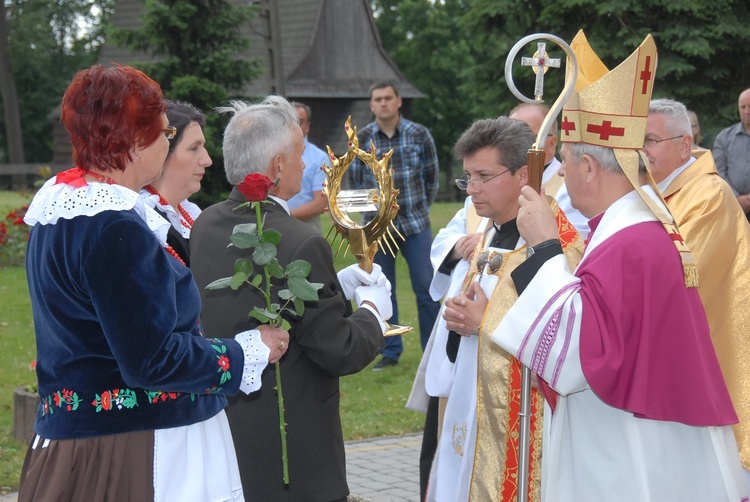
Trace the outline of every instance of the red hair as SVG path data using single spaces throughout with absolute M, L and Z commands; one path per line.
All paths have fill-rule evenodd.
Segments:
M 163 94 L 158 84 L 140 71 L 128 66 L 118 66 L 110 68 L 96 65 L 76 73 L 62 100 L 61 120 L 69 135 L 73 148 L 73 159 L 77 166 L 87 170 L 93 168 L 106 171 L 113 170 L 124 170 L 132 160 L 133 147 L 145 147 L 154 143 L 163 132 L 162 115 L 166 110 Z

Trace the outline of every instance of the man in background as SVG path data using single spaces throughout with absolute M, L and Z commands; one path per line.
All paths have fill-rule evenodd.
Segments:
M 697 264 L 699 280 L 698 292 L 704 305 L 714 347 L 731 397 L 740 422 L 733 427 L 747 479 L 750 483 L 750 385 L 745 378 L 746 362 L 750 357 L 748 334 L 750 330 L 750 290 L 747 286 L 750 281 L 750 229 L 730 187 L 718 174 L 710 150 L 693 150 L 693 137 L 687 112 L 683 104 L 672 100 L 659 99 L 651 102 L 649 112 L 643 149 L 647 156 L 653 177 L 678 225 L 686 244 L 694 256 Z
M 326 174 L 321 168 L 322 164 L 331 165 L 325 152 L 315 145 L 309 142 L 308 137 L 310 129 L 312 113 L 310 107 L 303 103 L 295 102 L 294 106 L 297 112 L 300 127 L 303 131 L 305 148 L 302 155 L 305 165 L 300 192 L 288 201 L 291 215 L 315 228 L 318 232 L 322 232 L 320 216 L 326 209 L 326 200 L 322 193 L 323 184 L 326 179 Z
M 585 240 L 589 232 L 588 221 L 581 213 L 572 207 L 566 186 L 559 172 L 561 165 L 560 161 L 555 157 L 558 142 L 557 129 L 557 119 L 551 125 L 543 146 L 545 153 L 545 166 L 542 177 L 542 185 L 547 195 L 555 199 L 558 206 L 578 232 L 582 240 Z M 544 103 L 521 103 L 511 110 L 509 117 L 525 122 L 532 129 L 535 139 L 550 108 Z
M 400 208 L 393 222 L 405 241 L 398 240 L 399 249 L 407 263 L 413 290 L 416 296 L 421 344 L 423 350 L 441 305 L 430 297 L 429 288 L 433 275 L 430 259 L 432 236 L 429 217 L 429 209 L 437 194 L 439 168 L 436 149 L 433 138 L 426 127 L 403 118 L 400 113 L 402 102 L 395 84 L 390 81 L 380 81 L 370 87 L 370 108 L 376 120 L 359 130 L 358 137 L 361 148 L 368 150 L 372 141 L 379 157 L 393 149 L 394 153 L 391 159 L 395 188 L 399 189 L 398 203 Z M 393 315 L 390 322 L 399 324 L 396 291 L 396 261 L 394 256 L 381 251 L 375 255 L 374 262 L 379 264 L 392 286 Z M 370 169 L 358 159 L 351 164 L 348 173 L 352 189 L 364 189 L 377 188 L 377 183 Z M 373 369 L 377 370 L 396 365 L 403 350 L 402 336 L 386 337 L 386 344 L 382 357 Z M 372 218 L 365 214 L 363 222 Z
M 721 131 L 714 142 L 713 153 L 717 169 L 720 176 L 725 179 L 732 189 L 746 217 L 750 220 L 750 87 L 739 94 L 738 107 L 740 118 L 739 122 Z

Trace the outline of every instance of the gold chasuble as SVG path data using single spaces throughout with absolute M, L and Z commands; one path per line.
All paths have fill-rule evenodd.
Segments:
M 693 151 L 696 161 L 676 177 L 667 188 L 663 195 L 697 264 L 699 279 L 698 291 L 704 306 L 714 346 L 739 422 L 733 428 L 744 468 L 750 470 L 750 354 L 750 248 L 750 227 L 730 187 L 718 176 L 711 151 Z
M 477 370 L 477 433 L 469 500 L 478 502 L 515 501 L 517 489 L 519 424 L 521 380 L 521 366 L 518 360 L 491 342 L 491 336 L 497 326 L 518 297 L 510 273 L 526 259 L 526 245 L 509 253 L 502 253 L 502 263 L 493 273 L 492 254 L 488 258 L 490 265 L 487 272 L 498 276 L 498 281 L 490 297 L 479 332 Z M 540 391 L 532 388 L 532 413 L 531 428 L 529 501 L 541 501 L 541 471 L 542 435 L 544 401 Z M 548 197 L 557 218 L 559 237 L 572 270 L 582 258 L 583 245 L 576 230 L 569 222 L 552 197 Z M 466 278 L 465 285 L 477 275 L 477 260 L 484 247 L 481 241 L 474 253 L 470 270 L 474 271 Z

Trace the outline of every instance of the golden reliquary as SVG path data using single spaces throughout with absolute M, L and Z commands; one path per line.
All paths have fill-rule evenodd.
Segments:
M 346 240 L 345 254 L 350 251 L 356 259 L 359 266 L 369 274 L 373 268 L 373 259 L 378 249 L 395 257 L 395 250 L 399 249 L 394 233 L 400 238 L 404 239 L 393 222 L 399 208 L 397 197 L 400 191 L 393 187 L 393 172 L 389 165 L 393 150 L 386 153 L 378 160 L 375 147 L 372 142 L 369 151 L 360 150 L 356 126 L 352 127 L 350 115 L 344 126 L 348 139 L 348 150 L 342 157 L 336 157 L 331 148 L 326 146 L 331 166 L 322 166 L 328 177 L 323 190 L 327 200 L 327 208 L 334 223 L 327 236 L 337 256 Z M 346 172 L 353 161 L 358 158 L 372 170 L 379 188 L 356 190 L 342 190 L 342 184 Z M 375 216 L 364 225 L 352 220 L 349 213 L 375 212 Z M 412 331 L 413 327 L 389 325 L 385 336 L 397 335 Z

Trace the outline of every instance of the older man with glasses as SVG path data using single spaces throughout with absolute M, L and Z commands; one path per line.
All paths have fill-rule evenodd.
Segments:
M 733 428 L 750 489 L 750 384 L 745 377 L 746 362 L 750 359 L 750 345 L 746 341 L 750 320 L 750 290 L 747 286 L 750 282 L 750 228 L 731 188 L 719 175 L 710 150 L 693 150 L 693 136 L 687 111 L 682 103 L 666 99 L 659 99 L 651 102 L 646 128 L 644 148 L 655 180 L 679 226 L 680 232 L 697 263 L 699 280 L 698 292 L 704 306 L 714 347 L 731 397 L 740 421 Z

